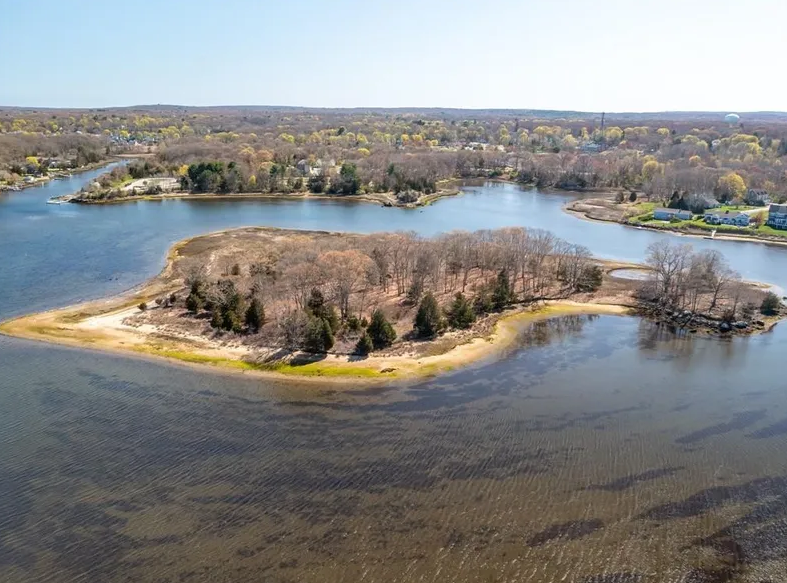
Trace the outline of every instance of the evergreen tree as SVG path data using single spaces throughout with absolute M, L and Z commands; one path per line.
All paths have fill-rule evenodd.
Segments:
M 461 292 L 456 294 L 454 299 L 448 311 L 448 322 L 451 327 L 459 329 L 467 329 L 475 322 L 476 316 L 472 306 Z
M 323 350 L 327 352 L 333 347 L 335 342 L 332 328 L 330 322 L 324 319 L 322 321 L 322 328 Z
M 760 309 L 761 313 L 765 315 L 774 315 L 778 313 L 781 307 L 781 301 L 775 293 L 771 292 L 767 292 L 762 302 Z
M 221 329 L 223 326 L 223 317 L 221 312 L 219 309 L 215 309 L 212 311 L 211 322 L 211 327 L 217 329 Z
M 423 280 L 419 277 L 414 277 L 406 295 L 408 301 L 413 304 L 417 303 L 420 300 L 423 293 Z
M 376 309 L 373 313 L 367 332 L 371 338 L 375 351 L 390 346 L 396 338 L 396 333 L 390 323 L 389 323 L 380 309 Z
M 317 288 L 313 288 L 310 293 L 309 299 L 307 301 L 307 310 L 316 317 L 321 318 L 324 316 L 323 311 L 325 308 L 325 301 L 323 293 Z
M 507 269 L 502 269 L 498 274 L 492 294 L 491 300 L 495 309 L 500 310 L 504 309 L 510 305 L 513 299 L 513 294 Z
M 203 308 L 204 302 L 202 298 L 199 295 L 192 291 L 187 298 L 186 302 L 186 306 L 188 311 L 195 314 L 200 312 Z
M 432 338 L 445 329 L 445 322 L 442 316 L 440 309 L 434 296 L 431 292 L 427 292 L 421 301 L 414 322 L 414 329 L 418 337 L 425 338 Z
M 489 287 L 485 285 L 480 288 L 473 302 L 473 307 L 476 314 L 486 314 L 490 312 L 494 309 L 489 288 Z
M 253 298 L 246 312 L 245 317 L 245 322 L 251 332 L 254 333 L 258 332 L 265 322 L 265 315 L 263 303 L 257 298 Z
M 225 309 L 222 315 L 222 322 L 221 327 L 225 330 L 234 332 L 238 333 L 242 331 L 242 325 L 241 320 L 237 313 L 233 310 Z
M 312 352 L 323 352 L 324 341 L 323 334 L 323 320 L 314 317 L 310 317 L 304 335 L 302 348 L 307 351 Z
M 313 288 L 307 301 L 307 311 L 315 317 L 328 321 L 334 334 L 339 330 L 341 322 L 339 316 L 335 307 L 326 303 L 323 293 L 317 288 Z
M 334 344 L 334 338 L 329 323 L 325 320 L 312 316 L 309 320 L 305 334 L 303 348 L 310 352 L 321 353 L 330 350 Z
M 323 312 L 323 319 L 330 325 L 332 333 L 335 334 L 338 332 L 341 326 L 341 321 L 337 310 L 335 306 L 330 305 L 325 308 Z
M 374 348 L 373 344 L 372 339 L 368 333 L 364 333 L 358 341 L 355 348 L 355 352 L 360 355 L 365 356 L 372 352 Z
M 601 287 L 603 276 L 603 272 L 601 268 L 595 264 L 584 268 L 576 284 L 576 290 L 582 292 L 588 292 L 595 291 Z

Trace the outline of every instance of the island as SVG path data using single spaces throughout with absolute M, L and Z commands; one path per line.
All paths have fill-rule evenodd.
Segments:
M 749 334 L 770 329 L 783 315 L 781 300 L 758 284 L 742 282 L 716 251 L 696 253 L 688 247 L 659 243 L 650 248 L 644 266 L 594 259 L 585 247 L 563 241 L 546 231 L 511 228 L 473 232 L 453 232 L 429 238 L 407 233 L 355 234 L 254 227 L 203 235 L 178 243 L 170 250 L 164 271 L 140 288 L 112 298 L 18 318 L 0 325 L 0 332 L 18 337 L 156 358 L 248 374 L 283 378 L 370 382 L 430 376 L 500 354 L 514 347 L 524 325 L 538 320 L 574 314 L 639 314 L 688 333 Z

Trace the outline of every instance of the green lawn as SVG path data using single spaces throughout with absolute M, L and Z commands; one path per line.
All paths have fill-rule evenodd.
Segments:
M 720 233 L 731 233 L 754 236 L 767 236 L 783 238 L 787 238 L 787 230 L 779 230 L 763 225 L 757 228 L 732 226 L 733 225 L 712 225 L 704 222 L 701 218 L 689 220 L 668 222 L 662 221 L 655 221 L 650 218 L 636 221 L 646 226 L 660 228 L 667 228 L 679 230 L 687 230 L 694 229 L 708 231 L 716 230 Z

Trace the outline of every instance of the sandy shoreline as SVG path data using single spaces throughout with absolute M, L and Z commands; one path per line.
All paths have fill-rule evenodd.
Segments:
M 197 336 L 182 336 L 163 335 L 153 326 L 128 326 L 123 320 L 139 311 L 136 305 L 151 293 L 147 288 L 127 298 L 109 299 L 21 317 L 0 324 L 0 333 L 14 337 L 118 354 L 140 356 L 247 376 L 303 381 L 336 382 L 360 384 L 429 377 L 498 356 L 512 346 L 523 326 L 541 320 L 572 315 L 626 315 L 634 312 L 627 306 L 565 301 L 549 302 L 535 309 L 527 308 L 510 310 L 499 319 L 490 335 L 475 338 L 444 353 L 432 356 L 403 355 L 358 357 L 351 355 L 304 355 L 295 361 L 283 361 L 270 364 L 258 364 L 247 359 L 255 356 L 252 351 L 240 345 L 218 344 Z
M 523 326 L 536 321 L 561 316 L 585 314 L 627 314 L 633 312 L 629 307 L 611 303 L 586 303 L 570 301 L 545 302 L 535 308 L 521 306 L 507 311 L 485 332 L 480 331 L 472 337 L 453 337 L 451 332 L 442 337 L 457 344 L 441 354 L 419 354 L 413 350 L 403 354 L 385 355 L 374 354 L 364 358 L 347 354 L 308 355 L 296 353 L 294 357 L 265 362 L 266 350 L 229 340 L 217 340 L 196 335 L 162 330 L 153 325 L 130 325 L 124 320 L 139 312 L 138 305 L 144 301 L 151 305 L 156 298 L 181 289 L 183 284 L 175 272 L 175 263 L 183 257 L 180 252 L 193 241 L 210 239 L 224 234 L 251 230 L 288 234 L 296 231 L 258 227 L 205 234 L 178 242 L 169 249 L 165 267 L 157 276 L 121 295 L 16 318 L 0 324 L 0 333 L 14 337 L 131 356 L 150 358 L 224 372 L 269 378 L 324 382 L 333 381 L 354 385 L 431 376 L 500 355 L 512 345 Z M 609 269 L 635 267 L 629 264 L 608 262 Z

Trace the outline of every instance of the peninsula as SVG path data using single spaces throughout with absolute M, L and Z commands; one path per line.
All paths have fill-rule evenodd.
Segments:
M 455 232 L 428 239 L 402 233 L 365 235 L 261 228 L 239 229 L 196 237 L 174 245 L 163 272 L 139 289 L 113 298 L 19 318 L 0 325 L 0 332 L 18 337 L 166 359 L 243 373 L 286 378 L 373 382 L 433 375 L 497 354 L 515 345 L 521 327 L 530 321 L 573 314 L 643 314 L 695 332 L 750 333 L 767 329 L 781 316 L 778 297 L 765 316 L 759 313 L 770 296 L 756 285 L 741 283 L 718 254 L 693 254 L 687 248 L 662 245 L 651 249 L 647 266 L 598 261 L 583 247 L 562 241 L 546 231 L 513 228 L 472 233 Z M 652 275 L 642 282 L 618 275 L 625 269 Z

